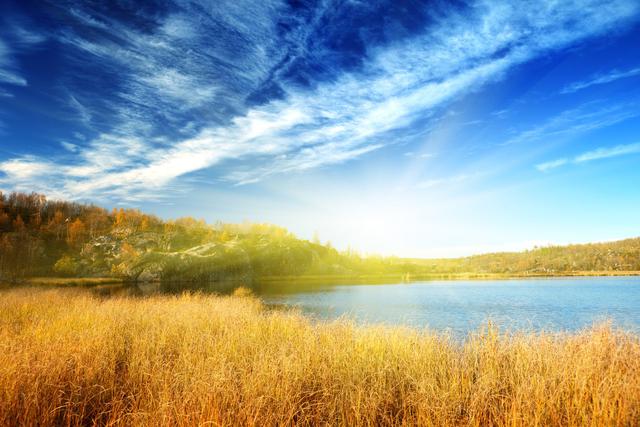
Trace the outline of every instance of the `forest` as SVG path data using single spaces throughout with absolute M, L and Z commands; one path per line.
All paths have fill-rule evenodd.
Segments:
M 554 275 L 586 272 L 640 272 L 640 237 L 614 242 L 536 248 L 522 252 L 496 253 L 449 259 L 416 259 L 374 256 L 363 256 L 353 251 L 338 251 L 329 243 L 321 244 L 317 238 L 311 241 L 298 238 L 284 228 L 275 225 L 255 223 L 229 224 L 220 222 L 213 224 L 189 217 L 172 220 L 163 220 L 135 209 L 105 209 L 94 205 L 47 199 L 45 195 L 20 193 L 0 194 L 0 281 L 18 282 L 30 277 L 113 277 L 128 281 L 216 281 L 230 279 L 249 281 L 272 277 L 386 275 L 407 278 L 434 275 L 463 274 Z

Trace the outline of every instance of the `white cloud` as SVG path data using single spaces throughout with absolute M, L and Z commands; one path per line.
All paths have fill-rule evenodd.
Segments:
M 567 159 L 561 158 L 563 159 L 558 159 L 542 163 L 535 166 L 538 170 L 542 172 L 546 172 L 552 169 L 554 169 L 564 165 L 568 163 Z
M 9 182 L 18 182 L 37 177 L 42 177 L 52 171 L 55 167 L 53 164 L 37 160 L 34 156 L 28 156 L 23 158 L 8 160 L 0 163 L 0 172 L 5 174 Z
M 608 158 L 640 153 L 640 143 L 633 143 L 635 144 L 619 145 L 611 147 L 603 147 L 581 154 L 574 159 L 575 163 L 580 163 Z
M 216 93 L 215 86 L 208 85 L 207 82 L 197 78 L 183 74 L 176 69 L 166 68 L 157 73 L 142 77 L 141 81 L 153 88 L 158 96 L 167 96 L 179 101 L 184 102 L 191 107 L 202 105 L 213 98 Z
M 22 48 L 30 48 L 43 42 L 47 39 L 45 35 L 34 31 L 28 30 L 20 26 L 15 25 L 11 27 L 11 31 L 14 41 L 14 43 Z
M 78 9 L 73 7 L 69 9 L 69 13 L 80 21 L 85 25 L 96 28 L 104 30 L 108 30 L 110 28 L 105 23 L 100 21 Z
M 587 80 L 573 83 L 565 87 L 561 92 L 563 94 L 573 93 L 586 88 L 596 85 L 600 85 L 616 81 L 622 79 L 628 78 L 640 75 L 640 67 L 624 71 L 613 70 L 606 74 L 597 76 Z
M 26 79 L 11 71 L 5 69 L 5 70 L 0 69 L 0 83 L 4 83 L 12 85 L 21 86 L 27 86 L 27 82 Z
M 549 161 L 535 166 L 539 171 L 544 172 L 570 163 L 577 164 L 610 158 L 640 153 L 640 143 L 634 143 L 630 144 L 624 144 L 607 147 L 601 147 L 578 155 L 572 159 L 563 158 Z
M 79 146 L 75 144 L 65 141 L 60 141 L 60 145 L 66 150 L 72 152 L 76 152 L 79 150 Z

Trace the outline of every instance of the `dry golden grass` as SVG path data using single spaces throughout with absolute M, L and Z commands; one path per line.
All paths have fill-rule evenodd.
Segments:
M 640 421 L 640 342 L 638 336 L 600 326 L 575 334 L 528 334 L 505 336 L 490 327 L 472 336 L 463 344 L 433 333 L 400 328 L 358 327 L 346 321 L 312 324 L 299 314 L 266 311 L 257 300 L 246 296 L 223 297 L 196 295 L 142 299 L 100 299 L 80 290 L 22 289 L 0 293 L 0 425 L 299 425 L 595 425 L 638 425 Z

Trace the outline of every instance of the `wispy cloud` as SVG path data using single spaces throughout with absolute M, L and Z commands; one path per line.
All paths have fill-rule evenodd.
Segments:
M 390 133 L 436 114 L 445 104 L 504 76 L 514 66 L 553 50 L 564 48 L 636 19 L 640 8 L 636 1 L 618 0 L 605 3 L 593 0 L 573 2 L 543 2 L 532 8 L 509 2 L 480 1 L 463 10 L 451 10 L 432 18 L 436 23 L 417 36 L 370 48 L 360 67 L 336 74 L 334 78 L 308 85 L 295 84 L 283 76 L 284 66 L 309 53 L 311 26 L 330 25 L 331 7 L 324 8 L 297 31 L 291 33 L 284 48 L 276 32 L 278 17 L 284 6 L 278 2 L 255 2 L 248 17 L 246 5 L 229 3 L 223 9 L 206 3 L 195 9 L 186 1 L 176 13 L 167 15 L 154 31 L 141 32 L 104 17 L 75 10 L 73 16 L 81 24 L 92 29 L 90 38 L 81 31 L 60 33 L 59 41 L 83 54 L 77 62 L 92 60 L 119 77 L 113 96 L 102 108 L 117 120 L 97 138 L 79 147 L 74 164 L 61 159 L 12 159 L 0 164 L 5 177 L 0 184 L 37 189 L 53 185 L 68 197 L 144 197 L 188 174 L 227 163 L 219 178 L 238 184 L 258 181 L 274 174 L 294 172 L 348 161 L 393 143 Z M 251 103 L 247 101 L 268 82 L 278 87 L 278 95 Z M 586 113 L 572 131 L 598 126 L 598 121 Z M 521 138 L 533 139 L 545 132 L 565 132 L 557 124 Z M 621 111 L 601 117 L 601 126 L 626 117 Z M 45 172 L 35 165 L 54 161 L 56 167 Z M 73 99 L 82 106 L 87 96 L 76 92 Z M 92 120 L 100 112 L 87 109 L 85 117 Z
M 635 154 L 640 153 L 640 143 L 634 143 L 630 144 L 624 144 L 607 147 L 601 147 L 578 155 L 571 159 L 562 158 L 542 163 L 535 166 L 539 171 L 544 172 L 572 163 L 573 164 L 577 164 L 610 158 Z
M 19 86 L 27 86 L 28 82 L 20 71 L 16 58 L 16 54 L 18 50 L 23 51 L 31 49 L 45 40 L 44 36 L 35 32 L 29 31 L 14 23 L 3 21 L 0 17 L 0 25 L 4 28 L 0 28 L 0 84 Z M 0 96 L 13 97 L 11 93 L 5 91 L 0 88 Z
M 539 171 L 544 172 L 557 168 L 566 164 L 570 161 L 564 158 L 560 158 L 562 159 L 558 159 L 538 164 L 535 166 Z
M 6 91 L 1 88 L 0 89 L 0 97 L 11 98 L 12 98 L 15 96 L 11 93 Z
M 510 110 L 508 109 L 500 109 L 502 110 L 495 111 L 491 113 L 491 115 L 499 118 L 503 118 L 507 116 L 510 112 Z
M 29 178 L 41 177 L 52 171 L 55 165 L 39 160 L 32 156 L 26 156 L 22 158 L 6 161 L 1 164 L 0 171 L 15 181 L 21 181 L 31 179 Z
M 71 17 L 77 25 L 70 29 L 66 29 L 58 35 L 59 41 L 78 53 L 68 58 L 80 69 L 87 63 L 96 65 L 96 80 L 105 74 L 108 79 L 118 78 L 112 82 L 112 96 L 105 97 L 96 109 L 106 110 L 112 123 L 113 132 L 138 137 L 179 129 L 194 115 L 198 116 L 196 131 L 227 121 L 234 116 L 246 113 L 245 100 L 258 85 L 268 77 L 270 71 L 286 53 L 276 45 L 278 37 L 274 25 L 277 19 L 278 2 L 240 2 L 213 4 L 209 2 L 178 2 L 168 5 L 169 13 L 157 22 L 154 31 L 142 30 L 89 7 L 79 4 L 72 9 Z M 70 82 L 71 90 L 75 89 L 76 100 L 91 107 L 92 95 Z M 88 111 L 94 116 L 99 116 L 99 111 Z
M 71 143 L 66 141 L 60 141 L 60 145 L 66 150 L 70 152 L 76 152 L 79 150 L 79 146 L 76 144 Z
M 0 83 L 19 86 L 26 86 L 27 82 L 25 78 L 20 75 L 15 64 L 12 51 L 9 47 L 6 42 L 0 39 Z
M 91 124 L 92 115 L 89 109 L 84 105 L 73 95 L 69 95 L 69 104 L 71 108 L 77 112 L 78 116 L 83 123 L 87 125 Z
M 501 145 L 522 144 L 540 141 L 563 140 L 574 138 L 589 132 L 608 127 L 632 118 L 640 116 L 640 111 L 638 103 L 627 103 L 604 106 L 597 102 L 590 102 L 575 108 L 568 109 L 540 125 L 521 131 Z
M 619 145 L 611 147 L 602 147 L 595 150 L 584 153 L 578 156 L 573 160 L 577 163 L 580 163 L 608 158 L 640 153 L 640 143 L 633 143 L 635 144 Z
M 640 75 L 640 67 L 623 71 L 613 70 L 608 73 L 596 76 L 584 81 L 575 82 L 562 89 L 561 93 L 564 94 L 573 93 L 592 86 L 605 84 L 619 80 Z

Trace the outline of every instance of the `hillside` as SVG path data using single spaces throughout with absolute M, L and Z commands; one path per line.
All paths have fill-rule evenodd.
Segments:
M 560 246 L 553 246 L 539 247 L 521 252 L 509 252 L 491 253 L 461 258 L 431 260 L 427 259 L 419 259 L 411 260 L 422 268 L 434 273 L 496 273 L 507 274 L 511 273 L 542 274 L 585 272 L 630 271 L 640 271 L 640 238 L 632 238 L 618 241 Z
M 317 276 L 392 275 L 402 277 L 455 274 L 561 274 L 596 271 L 640 271 L 640 238 L 596 244 L 545 247 L 518 253 L 497 253 L 454 259 L 404 259 L 393 257 L 361 256 L 352 252 L 340 252 L 330 246 L 298 238 L 283 228 L 274 225 L 249 223 L 237 224 L 216 223 L 212 225 L 189 217 L 169 221 L 132 209 L 106 210 L 97 206 L 60 201 L 51 201 L 41 194 L 12 193 L 7 195 L 0 193 L 0 279 L 13 282 L 32 276 L 101 277 L 115 277 L 130 281 L 154 280 L 173 281 L 216 281 L 230 279 L 254 280 L 258 278 L 309 275 Z

